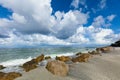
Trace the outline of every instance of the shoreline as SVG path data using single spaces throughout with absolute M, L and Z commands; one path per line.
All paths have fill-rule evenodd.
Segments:
M 32 60 L 33 58 L 35 58 L 35 56 L 33 57 L 33 56 L 28 56 L 27 58 L 19 58 L 19 59 L 10 59 L 11 60 L 3 61 L 3 62 L 0 62 L 0 65 L 6 66 L 5 67 L 12 67 L 13 66 L 14 67 L 14 66 L 19 66 L 23 64 L 26 62 Z M 45 56 L 51 56 L 51 58 L 53 58 L 54 59 L 56 56 L 72 56 L 75 55 L 76 53 L 79 52 L 79 51 L 76 51 L 76 52 L 65 52 L 65 53 L 61 53 L 59 54 L 59 53 L 45 54 Z M 92 51 L 95 50 L 95 48 L 80 48 L 80 52 L 87 53 L 88 51 Z M 41 52 L 38 56 L 42 54 Z M 82 52 L 81 49 L 83 50 Z M 83 49 L 84 49 L 84 50 Z M 37 56 L 36 57 L 37 57 Z
M 36 80 L 40 79 L 45 80 L 119 80 L 120 77 L 118 73 L 120 73 L 119 66 L 120 68 L 120 62 L 119 64 L 120 58 L 120 52 L 119 54 L 120 48 L 115 48 L 115 50 L 110 52 L 111 53 L 106 53 L 104 54 L 103 52 L 102 56 L 96 55 L 92 56 L 94 57 L 90 59 L 89 62 L 83 63 L 73 63 L 69 64 L 70 68 L 70 70 L 68 74 L 68 76 L 64 77 L 56 76 L 52 74 L 48 71 L 46 70 L 44 66 L 40 66 L 37 68 L 28 72 L 23 73 L 23 76 L 16 79 L 14 80 Z
M 36 80 L 40 79 L 45 80 L 118 80 L 120 78 L 118 74 L 119 72 L 120 74 L 119 66 L 120 68 L 120 62 L 119 64 L 120 56 L 120 49 L 119 47 L 115 47 L 115 49 L 114 49 L 110 52 L 106 53 L 102 53 L 102 55 L 93 55 L 93 57 L 88 60 L 90 61 L 86 62 L 79 62 L 81 63 L 77 62 L 78 63 L 71 62 L 65 63 L 70 66 L 68 67 L 70 68 L 67 76 L 66 77 L 62 77 L 54 75 L 48 71 L 45 67 L 45 65 L 46 65 L 48 61 L 44 60 L 41 62 L 40 63 L 37 68 L 29 71 L 30 72 L 26 72 L 22 70 L 21 71 L 22 77 L 19 77 L 14 80 Z M 74 54 L 75 55 L 71 55 L 71 57 L 76 55 Z M 54 60 L 53 57 L 52 60 Z

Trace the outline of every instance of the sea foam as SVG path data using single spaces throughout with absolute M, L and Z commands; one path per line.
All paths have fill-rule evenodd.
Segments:
M 16 59 L 7 61 L 0 63 L 0 65 L 2 65 L 6 67 L 12 66 L 16 66 L 24 64 L 26 62 L 31 60 L 32 58 L 33 57 L 29 57 L 26 59 Z
M 72 56 L 76 54 L 74 53 L 63 53 L 59 54 L 48 54 L 44 56 L 51 56 L 51 58 L 55 58 L 57 56 Z

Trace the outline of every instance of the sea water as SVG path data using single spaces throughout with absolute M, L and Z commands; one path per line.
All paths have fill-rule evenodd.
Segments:
M 31 60 L 31 59 L 36 57 L 42 54 L 46 55 L 47 56 L 51 56 L 53 58 L 57 56 L 63 56 L 61 55 L 69 56 L 74 55 L 78 52 L 86 52 L 94 50 L 96 48 L 85 48 L 77 47 L 61 46 L 63 47 L 59 46 L 61 47 L 57 46 L 51 47 L 49 46 L 45 46 L 47 47 L 33 48 L 8 48 L 10 49 L 6 48 L 0 48 L 0 65 L 2 65 L 8 68 L 4 70 L 6 71 L 10 71 L 11 70 L 15 71 L 15 70 L 19 68 L 16 66 L 21 65 L 26 62 Z M 12 69 L 13 65 L 15 67 Z

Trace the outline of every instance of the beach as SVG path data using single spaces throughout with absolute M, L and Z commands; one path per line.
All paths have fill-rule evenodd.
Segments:
M 0 80 L 120 80 L 120 12 L 119 7 L 120 9 L 120 3 L 119 5 L 120 0 L 0 0 Z
M 39 67 L 28 72 L 26 72 L 22 73 L 22 77 L 20 77 L 14 80 L 119 80 L 120 78 L 119 73 L 120 75 L 120 62 L 119 64 L 120 58 L 120 48 L 115 48 L 114 50 L 108 53 L 102 53 L 102 56 L 98 55 L 94 55 L 91 59 L 88 60 L 90 61 L 83 63 L 70 63 L 68 64 L 70 69 L 69 70 L 68 75 L 64 77 L 62 77 L 54 75 L 48 71 L 45 67 L 46 66 L 39 66 Z

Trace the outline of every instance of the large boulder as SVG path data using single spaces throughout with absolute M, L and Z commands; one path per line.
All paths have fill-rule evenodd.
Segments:
M 53 60 L 55 61 L 51 61 L 47 63 L 46 68 L 46 69 L 52 73 L 52 74 L 60 76 L 66 76 L 68 74 L 69 68 L 67 64 L 66 65 L 63 61 Z
M 6 73 L 2 72 L 0 72 L 0 80 L 3 78 Z
M 27 62 L 22 65 L 22 68 L 27 72 L 33 69 L 37 68 L 38 63 L 44 60 L 44 55 L 43 54 L 37 57 L 38 58 L 32 59 L 32 60 Z
M 0 70 L 6 68 L 2 65 L 0 65 Z
M 18 77 L 22 76 L 20 73 L 12 72 L 8 73 L 3 77 L 3 80 L 13 80 Z
M 75 56 L 79 56 L 83 53 L 79 52 L 75 54 L 77 55 Z
M 33 60 L 27 62 L 23 64 L 22 68 L 27 72 L 33 69 L 37 68 L 38 62 L 37 64 L 35 59 L 31 59 Z
M 109 46 L 105 47 L 100 48 L 100 51 L 103 53 L 107 53 L 113 50 L 113 47 Z
M 81 54 L 81 55 L 77 57 L 72 59 L 73 62 L 88 62 L 88 60 L 91 56 L 92 58 L 92 55 L 87 53 L 85 54 Z
M 35 59 L 36 61 L 36 63 L 38 63 L 44 60 L 44 55 L 43 54 L 39 56 Z
M 51 56 L 47 56 L 46 55 L 45 60 L 51 59 Z
M 59 56 L 61 57 L 56 56 L 56 60 L 62 61 L 65 62 L 70 61 L 72 59 L 68 56 Z
M 101 55 L 101 53 L 98 47 L 97 49 L 96 47 L 96 51 L 87 52 L 90 54 L 93 55 Z
M 0 80 L 13 80 L 18 77 L 22 76 L 22 74 L 14 72 L 6 73 L 0 72 Z

